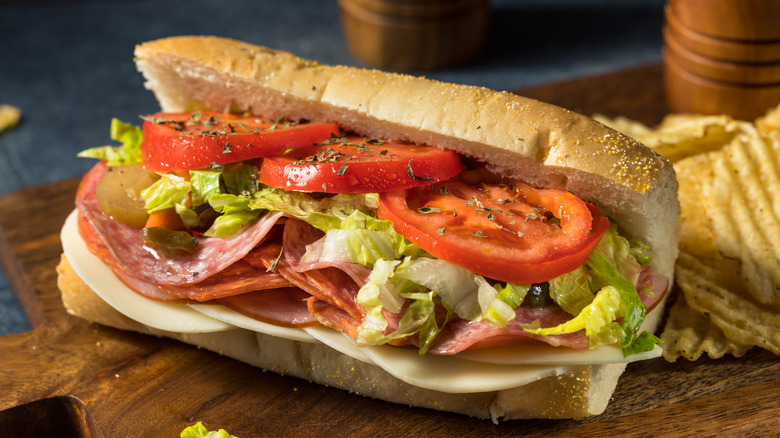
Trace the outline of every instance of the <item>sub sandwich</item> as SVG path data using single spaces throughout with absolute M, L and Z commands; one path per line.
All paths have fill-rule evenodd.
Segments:
M 672 164 L 639 143 L 584 116 L 514 94 L 365 69 L 323 65 L 283 52 L 223 38 L 186 36 L 157 40 L 136 46 L 135 63 L 161 106 L 138 121 L 112 121 L 111 135 L 118 145 L 87 149 L 80 155 L 99 159 L 80 184 L 75 208 L 62 229 L 63 255 L 58 271 L 64 306 L 72 314 L 104 325 L 178 339 L 266 369 L 387 401 L 493 419 L 582 417 L 603 412 L 627 363 L 660 356 L 659 340 L 654 335 L 671 282 L 677 250 L 678 190 Z

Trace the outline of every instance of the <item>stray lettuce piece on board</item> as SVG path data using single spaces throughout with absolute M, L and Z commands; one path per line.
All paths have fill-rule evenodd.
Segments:
M 223 429 L 219 429 L 218 431 L 208 431 L 201 421 L 198 421 L 197 423 L 184 429 L 180 434 L 180 438 L 239 438 L 232 435 Z

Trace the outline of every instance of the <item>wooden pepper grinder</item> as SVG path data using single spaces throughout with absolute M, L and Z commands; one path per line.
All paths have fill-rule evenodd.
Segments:
M 674 112 L 709 114 L 727 114 L 739 119 L 750 120 L 762 115 L 770 108 L 780 104 L 780 0 L 668 0 L 665 11 L 664 44 L 665 78 L 667 98 L 670 108 Z
M 478 55 L 485 42 L 489 18 L 489 0 L 339 0 L 342 25 L 348 47 L 352 54 L 361 61 L 378 68 L 406 71 L 434 70 L 459 65 L 472 60 Z

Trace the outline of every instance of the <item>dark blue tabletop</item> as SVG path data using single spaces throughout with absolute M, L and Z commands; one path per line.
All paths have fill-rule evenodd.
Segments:
M 158 108 L 152 95 L 143 88 L 141 75 L 134 68 L 132 52 L 137 43 L 162 37 L 185 34 L 209 34 L 235 38 L 292 52 L 328 64 L 362 65 L 348 53 L 339 23 L 337 0 L 212 0 L 16 1 L 0 0 L 0 102 L 15 105 L 24 112 L 21 125 L 0 135 L 0 194 L 39 184 L 71 178 L 84 173 L 93 162 L 75 157 L 77 152 L 88 147 L 107 144 L 110 118 L 115 117 L 129 121 Z M 427 77 L 503 90 L 510 90 L 661 61 L 663 0 L 492 0 L 490 29 L 487 47 L 476 61 L 463 67 L 424 73 Z M 0 336 L 29 330 L 30 326 L 4 275 L 0 270 Z

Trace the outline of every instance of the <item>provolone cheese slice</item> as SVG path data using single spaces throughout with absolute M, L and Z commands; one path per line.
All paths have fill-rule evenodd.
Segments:
M 189 306 L 199 312 L 213 318 L 235 326 L 256 332 L 286 339 L 304 342 L 316 342 L 316 339 L 310 335 L 303 329 L 278 326 L 253 319 L 231 309 L 223 305 L 218 304 L 192 303 Z
M 452 356 L 420 355 L 416 349 L 408 349 L 389 346 L 358 347 L 352 339 L 337 331 L 323 327 L 314 330 L 308 329 L 319 340 L 335 349 L 358 359 L 356 352 L 369 359 L 367 362 L 376 364 L 393 376 L 409 384 L 427 389 L 451 393 L 468 393 L 492 391 L 521 386 L 546 377 L 564 374 L 570 371 L 570 367 L 560 365 L 556 366 L 546 365 L 513 365 L 482 363 L 460 359 Z
M 343 354 L 350 356 L 355 359 L 368 363 L 373 364 L 372 360 L 368 357 L 362 349 L 358 347 L 353 339 L 335 330 L 323 326 L 305 327 L 306 332 L 324 344 Z
M 114 275 L 113 271 L 96 256 L 89 251 L 78 230 L 77 213 L 75 209 L 67 218 L 61 232 L 61 239 L 64 253 L 74 270 L 85 283 L 105 301 L 124 315 L 147 326 L 161 330 L 184 333 L 206 333 L 236 328 L 229 324 L 212 318 L 194 310 L 185 304 L 159 302 L 148 299 L 130 289 Z
M 534 346 L 510 347 L 493 347 L 481 349 L 469 350 L 457 354 L 456 357 L 467 360 L 486 363 L 507 364 L 549 364 L 572 365 L 584 365 L 626 363 L 660 357 L 664 349 L 657 345 L 651 351 L 634 354 L 628 357 L 624 357 L 621 349 L 614 345 L 604 345 L 591 349 L 579 349 L 564 347 L 555 347 L 547 345 L 532 345 Z

